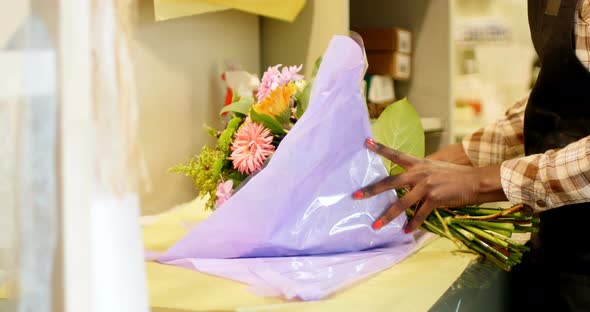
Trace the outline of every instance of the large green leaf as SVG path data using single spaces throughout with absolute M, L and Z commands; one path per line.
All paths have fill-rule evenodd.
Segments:
M 425 137 L 420 118 L 418 114 L 406 98 L 405 98 L 388 106 L 382 113 L 372 126 L 373 135 L 375 140 L 389 147 L 420 158 L 424 158 L 425 148 Z M 391 175 L 399 174 L 405 170 L 385 159 L 384 160 L 385 165 Z
M 242 96 L 239 100 L 229 105 L 224 107 L 220 112 L 220 114 L 222 114 L 226 112 L 234 112 L 239 113 L 245 115 L 247 115 L 250 109 L 254 103 L 255 102 L 254 97 L 248 96 Z
M 313 85 L 313 82 L 321 64 L 322 60 L 322 55 L 316 59 L 312 73 L 312 77 L 308 81 L 303 91 L 299 93 L 296 97 L 297 102 L 297 106 L 296 115 L 299 119 L 307 109 Z
M 312 86 L 312 82 L 310 81 L 309 81 L 304 88 L 305 89 L 296 96 L 297 103 L 297 107 L 296 114 L 297 118 L 301 118 L 301 117 L 306 110 L 307 109 L 311 93 Z
M 251 109 L 250 114 L 250 116 L 253 122 L 261 123 L 262 124 L 267 128 L 274 134 L 283 134 L 286 132 L 281 124 L 281 123 L 271 116 L 266 114 L 261 114 L 257 113 L 254 109 Z
M 312 71 L 312 78 L 313 80 L 316 76 L 320 66 L 323 59 L 323 56 L 319 56 L 314 63 L 314 67 Z

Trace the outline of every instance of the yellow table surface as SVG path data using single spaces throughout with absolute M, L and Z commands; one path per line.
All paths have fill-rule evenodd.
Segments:
M 150 262 L 146 262 L 150 304 L 153 312 L 233 311 L 427 311 L 459 276 L 474 257 L 472 254 L 455 253 L 456 245 L 445 239 L 437 238 L 397 265 L 351 287 L 320 301 L 311 302 L 287 301 L 277 298 L 264 298 L 253 295 L 246 290 L 247 286 L 233 281 L 177 267 Z M 188 232 L 189 226 L 207 217 L 208 213 L 203 212 L 203 200 L 196 200 L 175 208 L 161 215 L 142 218 L 144 244 L 147 250 L 164 251 L 180 238 Z M 10 297 L 12 286 L 8 285 L 0 285 L 0 299 Z
M 12 294 L 14 287 L 13 282 L 8 282 L 0 286 L 0 299 L 7 299 L 13 297 Z
M 249 293 L 246 285 L 229 280 L 204 274 L 191 270 L 150 262 L 146 263 L 150 303 L 153 312 L 226 311 L 427 311 L 459 276 L 474 257 L 472 254 L 456 253 L 456 245 L 445 239 L 437 238 L 397 265 L 349 288 L 320 301 L 309 302 L 287 301 L 277 298 L 262 298 Z M 195 223 L 208 215 L 202 210 L 203 200 L 195 200 L 158 216 L 143 218 L 143 233 L 146 250 L 163 251 L 188 232 L 187 227 L 183 222 Z

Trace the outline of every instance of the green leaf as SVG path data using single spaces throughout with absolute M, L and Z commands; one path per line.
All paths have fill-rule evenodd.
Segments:
M 239 99 L 239 97 L 237 93 L 233 88 L 232 91 L 232 103 L 238 101 Z
M 236 170 L 230 170 L 226 177 L 228 179 L 230 179 L 234 181 L 234 188 L 235 188 L 247 178 L 247 176 L 243 174 Z
M 314 64 L 314 67 L 312 73 L 312 80 L 316 76 L 322 61 L 323 57 L 321 56 L 317 58 Z
M 217 130 L 205 124 L 204 123 L 203 127 L 206 133 L 211 136 L 215 138 L 217 138 Z
M 306 110 L 308 106 L 309 101 L 313 84 L 313 81 L 318 71 L 322 61 L 322 56 L 316 59 L 312 73 L 312 77 L 308 81 L 303 91 L 296 96 L 297 104 L 296 118 L 300 118 Z
M 416 157 L 423 158 L 425 151 L 425 137 L 420 118 L 418 114 L 406 98 L 405 98 L 388 106 L 382 113 L 372 126 L 373 135 L 375 140 L 389 147 L 411 155 Z M 403 169 L 397 165 L 392 163 L 388 160 L 384 159 L 384 164 L 392 176 L 403 172 Z
M 253 108 L 250 112 L 250 116 L 253 122 L 261 123 L 262 124 L 267 128 L 274 134 L 282 134 L 286 133 L 286 132 L 282 126 L 281 123 L 271 116 L 266 114 L 261 114 L 257 113 Z
M 312 86 L 312 82 L 308 82 L 304 88 L 305 89 L 296 96 L 297 104 L 296 118 L 300 118 L 306 110 L 307 109 L 311 93 Z
M 234 112 L 239 113 L 245 115 L 247 115 L 251 107 L 255 102 L 254 97 L 248 96 L 243 96 L 236 102 L 224 107 L 220 112 L 220 114 L 222 114 L 226 112 Z

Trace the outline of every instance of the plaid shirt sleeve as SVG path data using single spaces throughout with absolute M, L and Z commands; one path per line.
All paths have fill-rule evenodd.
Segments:
M 537 211 L 541 211 L 565 205 L 586 202 L 590 201 L 590 135 L 583 139 L 570 144 L 562 149 L 548 151 L 543 154 L 536 154 L 503 162 L 501 168 L 501 180 L 503 189 L 509 200 L 514 203 L 525 203 Z
M 463 146 L 469 158 L 474 166 L 485 166 L 501 163 L 501 180 L 503 189 L 509 200 L 514 203 L 523 203 L 532 207 L 538 212 L 565 205 L 590 201 L 590 135 L 561 149 L 550 150 L 542 154 L 536 154 L 525 157 L 519 157 L 524 153 L 523 134 L 523 120 L 527 99 L 523 99 L 507 112 L 506 116 L 495 123 L 479 130 L 464 139 Z M 590 70 L 590 0 L 579 1 L 578 11 L 575 20 L 575 50 L 577 56 L 583 65 Z
M 524 144 L 523 127 L 524 113 L 528 99 L 528 96 L 517 103 L 507 111 L 504 117 L 489 125 L 465 137 L 462 142 L 465 151 L 472 164 L 477 167 L 499 164 L 506 160 L 524 155 Z
M 590 0 L 584 0 L 578 2 L 578 11 L 576 15 L 574 23 L 575 41 L 575 51 L 578 58 L 583 65 L 590 69 Z

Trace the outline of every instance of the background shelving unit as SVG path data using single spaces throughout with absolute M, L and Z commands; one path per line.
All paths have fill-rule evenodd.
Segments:
M 531 40 L 528 26 L 527 5 L 526 1 L 492 0 L 473 1 L 463 0 L 454 0 L 452 12 L 453 20 L 453 71 L 454 87 L 453 91 L 454 103 L 462 99 L 462 94 L 458 87 L 465 79 L 465 66 L 468 60 L 475 65 L 481 88 L 479 101 L 483 104 L 483 111 L 480 118 L 472 118 L 471 122 L 464 122 L 460 116 L 459 110 L 454 104 L 453 126 L 451 130 L 451 139 L 458 142 L 463 136 L 472 132 L 478 128 L 502 116 L 505 110 L 528 93 L 531 83 L 533 64 L 536 55 Z M 477 40 L 465 41 L 459 33 L 462 24 L 475 22 L 493 24 L 495 29 L 505 29 L 508 33 L 493 40 L 484 37 Z
M 440 118 L 440 131 L 427 131 L 427 153 L 451 143 L 458 142 L 466 134 L 501 116 L 508 106 L 527 94 L 534 54 L 528 28 L 526 1 L 496 0 L 471 1 L 467 0 L 377 0 L 367 1 L 359 0 L 315 1 L 311 0 L 295 23 L 290 24 L 263 18 L 261 25 L 261 67 L 280 62 L 312 64 L 316 57 L 320 55 L 332 34 L 346 34 L 349 28 L 378 27 L 401 27 L 411 30 L 413 37 L 412 66 L 412 78 L 408 81 L 396 81 L 396 96 L 407 96 L 422 118 Z M 456 105 L 458 97 L 456 87 L 462 78 L 463 66 L 466 57 L 475 59 L 486 91 L 483 96 L 483 116 L 465 125 L 461 123 Z M 509 38 L 498 40 L 465 41 L 457 39 L 457 27 L 467 20 L 499 19 L 509 31 Z M 287 47 L 278 45 L 285 38 L 295 39 Z
M 377 0 L 368 2 L 360 0 L 350 0 L 350 21 L 351 27 L 401 27 L 412 31 L 412 75 L 410 80 L 405 82 L 396 81 L 396 94 L 400 97 L 407 96 L 422 118 L 423 117 L 440 119 L 443 132 L 437 131 L 427 136 L 427 152 L 431 152 L 450 142 L 449 131 L 451 124 L 452 83 L 451 32 L 451 1 L 427 0 L 404 1 L 400 0 Z
M 396 82 L 396 94 L 408 97 L 422 117 L 440 119 L 441 126 L 431 127 L 433 135 L 429 137 L 427 151 L 433 151 L 451 141 L 449 136 L 452 96 L 451 91 L 452 73 L 450 13 L 451 1 L 443 0 L 418 0 L 414 1 L 392 0 L 375 0 L 371 1 L 353 0 L 334 0 L 326 1 L 310 0 L 296 21 L 291 24 L 264 18 L 261 23 L 261 60 L 262 68 L 280 62 L 297 64 L 302 63 L 309 65 L 322 53 L 332 36 L 336 34 L 347 34 L 350 28 L 359 27 L 386 27 L 397 26 L 409 29 L 413 34 L 413 67 L 411 80 L 406 82 Z M 285 47 L 281 45 L 285 38 L 301 38 L 298 42 Z M 425 125 L 432 125 L 432 119 L 425 120 Z M 307 66 L 306 75 L 310 72 L 312 66 Z

